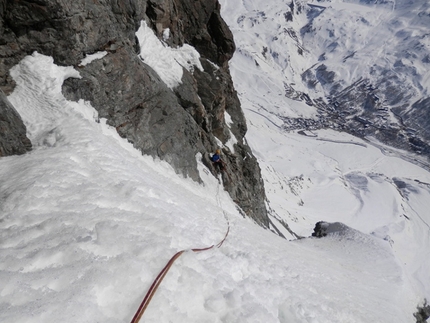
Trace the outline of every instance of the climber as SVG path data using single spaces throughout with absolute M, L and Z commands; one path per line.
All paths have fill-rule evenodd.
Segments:
M 225 165 L 221 158 L 220 157 L 220 153 L 221 153 L 220 149 L 217 149 L 211 158 L 210 158 L 216 168 L 217 166 L 220 171 L 223 171 L 225 167 Z

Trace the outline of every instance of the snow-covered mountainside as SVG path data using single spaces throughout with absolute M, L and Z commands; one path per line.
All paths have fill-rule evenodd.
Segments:
M 233 32 L 238 48 L 229 66 L 250 127 L 247 138 L 259 159 L 265 181 L 269 210 L 277 227 L 288 224 L 288 229 L 283 232 L 288 237 L 307 236 L 311 226 L 318 220 L 340 221 L 363 232 L 376 236 L 389 242 L 397 258 L 414 282 L 424 299 L 430 297 L 429 262 L 427 256 L 430 244 L 430 219 L 427 213 L 429 203 L 428 158 L 382 144 L 384 132 L 374 126 L 377 119 L 393 123 L 400 122 L 389 109 L 371 109 L 365 104 L 359 107 L 358 81 L 369 91 L 369 84 L 379 84 L 378 89 L 388 98 L 375 100 L 386 103 L 391 94 L 381 85 L 391 81 L 398 94 L 403 91 L 410 93 L 409 101 L 398 101 L 414 113 L 410 104 L 429 95 L 428 71 L 425 67 L 428 36 L 423 28 L 427 2 L 395 3 L 386 2 L 370 5 L 363 2 L 324 2 L 273 1 L 269 7 L 265 1 L 234 1 L 222 0 L 222 13 Z M 386 39 L 399 34 L 391 25 L 397 18 L 414 38 L 424 43 L 417 51 L 409 49 L 411 60 L 420 76 L 404 71 L 401 77 L 408 82 L 401 83 L 383 73 L 370 72 L 380 63 L 379 71 L 387 69 L 394 58 L 406 54 L 409 43 L 397 37 L 398 44 Z M 345 112 L 328 99 L 332 94 L 344 91 L 345 107 L 355 111 Z M 336 73 L 319 70 L 320 79 L 310 86 L 308 77 L 323 63 Z M 354 120 L 362 120 L 364 113 L 373 119 L 373 126 L 355 127 Z M 367 133 L 359 133 L 365 141 L 326 128 L 339 129 L 354 133 L 366 129 Z M 385 56 L 380 55 L 380 42 L 385 43 Z M 409 149 L 399 139 L 393 145 Z M 332 51 L 328 50 L 334 41 L 339 43 Z M 357 54 L 346 57 L 352 47 Z M 358 28 L 367 19 L 367 27 Z M 420 121 L 423 128 L 429 118 Z M 404 139 L 410 142 L 412 137 L 405 135 Z M 329 76 L 330 82 L 323 81 Z
M 369 323 L 417 322 L 413 314 L 430 298 L 430 214 L 430 173 L 416 156 L 384 144 L 370 137 L 364 140 L 343 132 L 321 128 L 325 89 L 317 85 L 312 93 L 302 75 L 317 54 L 309 51 L 300 30 L 329 10 L 310 6 L 303 2 L 244 0 L 222 0 L 222 14 L 233 31 L 238 49 L 229 67 L 248 122 L 247 140 L 259 161 L 264 181 L 272 232 L 259 226 L 241 212 L 220 183 L 203 164 L 201 154 L 195 156 L 202 184 L 180 176 L 165 162 L 142 154 L 117 134 L 87 101 L 71 102 L 61 92 L 64 79 L 81 77 L 79 69 L 55 65 L 51 57 L 35 53 L 24 58 L 10 73 L 17 85 L 8 98 L 22 117 L 34 150 L 24 155 L 0 158 L 0 322 L 130 322 L 144 295 L 159 272 L 177 251 L 188 249 L 175 263 L 151 301 L 140 322 L 196 322 Z M 322 239 L 310 237 L 316 221 L 342 222 L 334 226 L 335 230 Z M 198 253 L 189 250 L 216 244 L 229 232 L 221 247 Z M 388 16 L 393 6 L 388 2 L 378 6 Z M 102 59 L 102 55 L 94 55 L 91 64 Z M 347 6 L 364 11 L 363 4 Z M 332 5 L 341 11 L 343 4 Z M 152 64 L 163 65 L 156 58 Z
M 296 1 L 272 0 L 268 6 L 267 1 L 235 1 L 223 0 L 222 5 L 224 16 L 234 33 L 238 54 L 254 62 L 253 73 L 259 82 L 256 98 L 248 98 L 258 105 L 263 95 L 273 108 L 263 107 L 285 118 L 284 127 L 291 129 L 310 127 L 317 129 L 330 127 L 345 131 L 361 137 L 374 137 L 387 144 L 423 155 L 427 161 L 430 154 L 429 94 L 430 86 L 430 37 L 428 31 L 430 23 L 430 4 L 426 1 L 355 1 Z M 283 108 L 288 102 L 284 96 L 305 102 L 317 108 L 315 118 L 310 118 L 304 111 L 293 115 L 286 113 Z M 249 81 L 238 87 L 243 94 L 247 89 L 251 97 L 256 91 L 250 91 Z
M 418 253 L 428 251 L 428 227 L 424 226 L 429 193 L 430 174 L 396 157 L 390 157 L 356 139 L 331 132 L 323 132 L 316 138 L 281 132 L 263 117 L 252 113 L 250 140 L 261 157 L 274 224 L 280 229 L 282 220 L 287 221 L 294 231 L 305 237 L 311 234 L 315 219 L 339 219 L 361 230 L 345 228 L 323 239 L 312 238 L 289 241 L 258 226 L 240 213 L 228 195 L 196 157 L 204 185 L 179 177 L 167 163 L 140 154 L 101 119 L 87 101 L 73 102 L 65 100 L 61 93 L 61 84 L 66 77 L 79 77 L 79 72 L 70 67 L 57 67 L 48 56 L 35 54 L 24 59 L 12 72 L 18 86 L 9 98 L 23 118 L 34 146 L 30 154 L 0 158 L 1 221 L 0 322 L 129 322 L 150 284 L 171 256 L 179 250 L 209 246 L 220 241 L 230 225 L 230 232 L 221 248 L 199 253 L 187 252 L 175 263 L 144 314 L 143 322 L 414 322 L 413 315 L 428 286 L 428 261 Z M 394 181 L 391 177 L 396 170 L 398 178 Z

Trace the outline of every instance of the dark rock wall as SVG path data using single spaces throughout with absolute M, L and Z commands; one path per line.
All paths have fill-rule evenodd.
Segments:
M 0 157 L 23 154 L 30 150 L 31 150 L 31 142 L 26 136 L 26 128 L 20 117 L 1 89 L 0 92 Z
M 265 206 L 265 194 L 258 163 L 243 138 L 246 132 L 246 123 L 229 73 L 228 62 L 235 49 L 232 34 L 221 17 L 218 0 L 185 1 L 163 0 L 40 0 L 36 1 L 16 0 L 0 0 L 0 87 L 8 94 L 15 87 L 7 71 L 25 56 L 36 51 L 43 54 L 53 56 L 56 64 L 76 66 L 83 79 L 67 79 L 63 87 L 63 94 L 70 100 L 86 99 L 98 110 L 100 117 L 106 118 L 122 137 L 126 138 L 145 154 L 156 156 L 170 163 L 177 171 L 196 180 L 200 180 L 195 155 L 201 153 L 205 164 L 215 173 L 208 156 L 217 148 L 217 139 L 226 144 L 232 132 L 238 141 L 233 152 L 223 147 L 223 157 L 227 164 L 227 169 L 223 175 L 225 188 L 245 213 L 261 225 L 267 227 L 268 221 Z M 182 84 L 172 90 L 167 87 L 153 70 L 138 58 L 138 46 L 135 34 L 140 24 L 144 19 L 160 39 L 164 29 L 169 28 L 170 36 L 166 42 L 172 47 L 190 44 L 198 50 L 204 70 L 191 73 L 184 69 Z M 98 51 L 108 51 L 106 56 L 83 67 L 77 66 L 84 57 Z M 229 113 L 234 123 L 230 131 L 224 121 L 225 110 Z

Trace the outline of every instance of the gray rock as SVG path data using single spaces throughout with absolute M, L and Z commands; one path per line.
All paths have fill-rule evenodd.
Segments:
M 317 79 L 320 83 L 322 85 L 333 83 L 335 77 L 335 73 L 332 71 L 328 71 L 326 66 L 323 64 L 322 64 L 316 68 L 316 70 L 315 74 Z
M 351 230 L 351 228 L 350 228 L 344 224 L 339 222 L 330 223 L 323 221 L 321 221 L 316 223 L 314 230 L 312 234 L 313 237 L 322 238 L 332 234 L 343 235 Z
M 411 109 L 404 109 L 407 111 L 401 111 L 400 115 L 405 126 L 415 129 L 426 142 L 430 142 L 430 97 L 426 97 L 419 100 L 412 104 Z
M 413 314 L 415 318 L 417 323 L 426 323 L 428 318 L 430 318 L 430 305 L 428 304 L 426 299 L 425 298 L 424 303 L 425 304 L 417 306 L 417 312 Z
M 26 128 L 20 116 L 4 94 L 2 90 L 0 90 L 0 157 L 23 154 L 31 150 L 32 145 L 26 134 Z

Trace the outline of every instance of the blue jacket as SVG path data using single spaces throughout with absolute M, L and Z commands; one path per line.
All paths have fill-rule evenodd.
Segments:
M 220 156 L 218 154 L 214 154 L 211 158 L 211 161 L 214 162 L 219 162 L 220 160 Z

